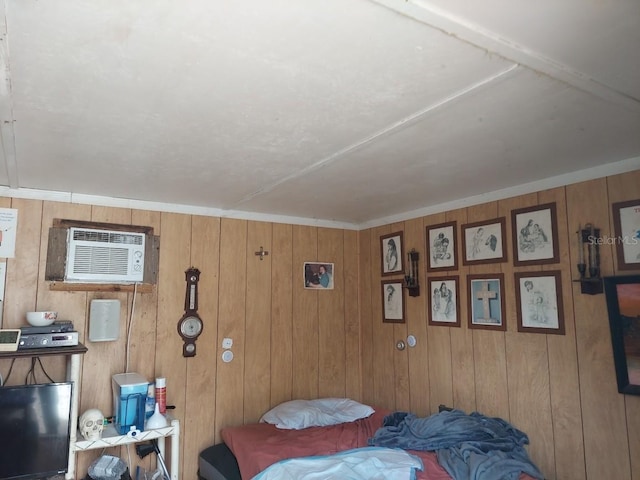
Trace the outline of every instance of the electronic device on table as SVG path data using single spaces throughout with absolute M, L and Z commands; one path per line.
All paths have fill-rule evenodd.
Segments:
M 8 386 L 0 387 L 0 463 L 0 478 L 4 480 L 19 479 L 38 479 L 66 473 L 68 469 L 71 415 L 72 382 Z
M 32 326 L 20 327 L 21 334 L 18 346 L 18 350 L 38 348 L 76 346 L 79 344 L 78 332 L 74 331 L 73 322 L 66 320 L 61 320 L 47 326 Z
M 19 343 L 21 334 L 21 330 L 17 329 L 0 329 L 0 351 L 6 352 L 17 351 Z

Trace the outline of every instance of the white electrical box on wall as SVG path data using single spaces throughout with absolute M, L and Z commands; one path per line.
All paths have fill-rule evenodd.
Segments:
M 114 341 L 118 339 L 120 328 L 120 301 L 116 299 L 95 299 L 91 301 L 90 309 L 89 328 L 89 340 L 92 342 Z

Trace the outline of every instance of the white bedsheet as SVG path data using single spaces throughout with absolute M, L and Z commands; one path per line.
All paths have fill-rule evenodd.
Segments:
M 416 470 L 423 470 L 423 465 L 421 459 L 400 449 L 380 447 L 364 447 L 336 453 L 332 455 L 295 458 L 283 460 L 270 466 L 255 476 L 252 480 L 326 480 L 330 479 L 351 480 L 416 480 Z

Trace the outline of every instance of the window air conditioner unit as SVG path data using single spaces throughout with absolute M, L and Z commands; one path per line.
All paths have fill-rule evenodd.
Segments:
M 145 233 L 113 231 L 72 227 L 68 229 L 67 244 L 67 259 L 65 267 L 65 281 L 78 282 L 121 283 L 134 283 L 143 281 L 145 252 Z

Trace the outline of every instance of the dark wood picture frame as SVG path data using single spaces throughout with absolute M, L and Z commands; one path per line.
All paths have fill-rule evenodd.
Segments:
M 537 265 L 555 263 L 559 262 L 557 215 L 556 202 L 511 210 L 512 232 L 513 262 L 515 266 Z
M 429 292 L 428 299 L 428 324 L 435 326 L 461 327 L 460 319 L 459 284 L 459 276 L 455 275 L 452 276 L 428 277 Z
M 467 275 L 468 307 L 468 327 L 471 329 L 481 329 L 502 331 L 506 331 L 506 316 L 504 292 L 504 273 L 496 273 L 494 274 L 479 274 Z
M 456 236 L 457 222 L 453 221 L 429 226 L 426 227 L 426 239 L 428 256 L 426 266 L 428 271 L 434 271 L 448 269 L 457 270 L 457 240 Z
M 518 332 L 524 332 L 550 334 L 565 335 L 565 328 L 561 274 L 560 270 L 547 271 L 521 272 L 514 273 L 516 293 L 518 328 Z
M 507 247 L 505 239 L 506 219 L 504 216 L 498 218 L 466 224 L 462 225 L 462 233 L 463 265 L 470 265 L 496 263 L 507 261 Z
M 381 275 L 384 276 L 403 274 L 404 270 L 403 231 L 399 231 L 393 233 L 387 234 L 380 237 L 381 257 Z
M 403 289 L 403 282 L 400 280 L 381 280 L 382 306 L 383 323 L 405 323 L 405 299 Z
M 613 203 L 612 206 L 617 261 L 619 270 L 640 270 L 640 199 Z
M 606 298 L 618 392 L 623 394 L 640 395 L 640 275 L 604 277 L 603 281 Z

